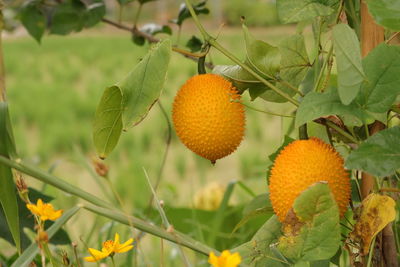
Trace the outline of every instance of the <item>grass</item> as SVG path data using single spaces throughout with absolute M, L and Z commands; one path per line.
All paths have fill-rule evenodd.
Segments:
M 82 156 L 89 162 L 96 155 L 92 141 L 92 123 L 96 106 L 104 89 L 122 79 L 135 65 L 146 52 L 148 47 L 139 47 L 133 44 L 127 35 L 100 31 L 87 35 L 79 34 L 67 37 L 46 36 L 40 46 L 28 37 L 8 39 L 4 44 L 5 63 L 8 100 L 18 149 L 21 157 L 28 161 L 39 164 L 46 169 L 53 164 L 55 174 L 99 196 L 102 192 L 84 166 Z M 224 184 L 233 179 L 242 180 L 258 194 L 266 191 L 265 174 L 269 156 L 281 143 L 281 134 L 284 123 L 278 118 L 248 110 L 246 136 L 242 144 L 234 154 L 218 161 L 214 167 L 207 161 L 195 155 L 181 144 L 174 133 L 170 150 L 163 173 L 158 198 L 165 200 L 166 206 L 177 207 L 191 207 L 193 194 L 208 182 L 216 180 Z M 159 108 L 155 105 L 143 122 L 123 135 L 116 149 L 106 161 L 110 168 L 110 178 L 124 201 L 127 210 L 134 210 L 138 214 L 147 205 L 150 194 L 142 168 L 146 168 L 152 181 L 156 180 L 165 147 L 167 125 Z M 160 100 L 170 114 L 173 97 L 185 80 L 196 73 L 197 67 L 195 63 L 174 53 L 164 91 Z M 224 29 L 218 39 L 230 50 L 235 52 L 240 58 L 244 58 L 244 43 L 239 29 Z M 255 36 L 276 45 L 288 32 L 293 32 L 292 28 L 273 28 L 269 30 L 254 30 Z M 79 240 L 79 233 L 89 233 L 93 225 L 85 223 L 86 212 L 78 216 L 67 229 L 74 228 L 74 239 Z M 71 197 L 57 192 L 47 186 L 45 191 L 56 196 L 56 206 L 66 208 L 77 203 Z M 246 203 L 251 198 L 237 188 L 232 201 L 238 203 Z M 212 51 L 212 60 L 218 64 L 232 64 L 217 51 Z M 277 105 L 257 100 L 252 104 L 262 109 L 277 110 Z M 110 228 L 104 219 L 95 227 L 106 233 Z M 187 33 L 182 36 L 183 42 L 190 37 Z M 41 186 L 33 181 L 27 180 L 30 185 Z M 244 98 L 249 101 L 247 93 Z

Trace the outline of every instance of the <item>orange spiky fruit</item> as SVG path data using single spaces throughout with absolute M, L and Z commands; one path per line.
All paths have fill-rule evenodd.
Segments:
M 308 140 L 296 140 L 285 147 L 280 153 L 275 160 L 272 168 L 269 180 L 270 198 L 274 211 L 282 223 L 284 221 L 288 212 L 292 207 L 296 198 L 306 189 L 314 183 L 322 181 L 326 181 L 339 207 L 340 216 L 343 216 L 347 209 L 350 200 L 351 190 L 349 173 L 344 168 L 344 163 L 343 159 L 335 149 L 318 138 L 312 138 Z
M 175 98 L 173 106 L 172 117 L 176 132 L 183 144 L 195 153 L 209 160 L 213 163 L 217 160 L 231 154 L 239 145 L 243 139 L 245 127 L 245 117 L 243 104 L 239 103 L 240 97 L 235 87 L 221 76 L 213 74 L 202 74 L 191 77 L 180 89 Z

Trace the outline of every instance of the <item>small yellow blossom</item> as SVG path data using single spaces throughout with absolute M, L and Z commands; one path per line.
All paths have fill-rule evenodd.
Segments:
M 238 252 L 231 254 L 228 250 L 224 250 L 220 256 L 216 256 L 213 252 L 210 253 L 208 262 L 214 267 L 237 267 L 241 262 L 241 258 Z
M 101 251 L 91 248 L 88 249 L 91 256 L 85 257 L 84 260 L 90 262 L 95 262 L 100 260 L 109 256 L 113 257 L 115 253 L 123 253 L 128 251 L 132 249 L 134 245 L 131 245 L 133 241 L 132 237 L 129 240 L 122 244 L 121 245 L 119 239 L 119 235 L 117 232 L 115 235 L 114 241 L 112 240 L 108 240 L 104 242 L 103 242 Z
M 44 203 L 40 198 L 39 200 L 38 198 L 36 206 L 35 204 L 27 204 L 26 207 L 34 214 L 38 216 L 39 216 L 41 221 L 51 220 L 54 221 L 59 218 L 62 214 L 64 210 L 54 210 L 53 206 L 49 203 Z

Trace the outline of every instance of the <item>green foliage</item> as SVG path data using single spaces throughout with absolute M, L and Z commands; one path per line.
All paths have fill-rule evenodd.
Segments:
M 281 234 L 281 224 L 278 220 L 276 216 L 274 215 L 260 228 L 250 241 L 241 245 L 232 251 L 239 252 L 242 258 L 242 263 L 247 266 L 285 266 L 289 265 L 285 259 L 278 252 L 271 248 L 271 244 L 277 241 Z
M 249 93 L 253 101 L 257 97 L 263 92 L 269 89 L 259 81 L 257 80 L 249 73 L 241 67 L 237 65 L 218 65 L 213 68 L 213 73 L 221 75 L 230 80 L 233 84 L 242 94 L 245 90 L 249 89 Z
M 250 33 L 246 25 L 243 24 L 243 29 L 246 46 L 246 63 L 259 73 L 271 79 L 279 72 L 280 64 L 280 56 L 279 49 L 267 43 L 260 40 L 256 40 Z
M 280 42 L 279 47 L 278 45 L 281 55 L 280 70 L 279 78 L 284 81 L 290 84 L 291 87 L 297 88 L 301 83 L 304 79 L 307 73 L 311 66 L 307 52 L 305 44 L 304 36 L 300 34 L 296 34 L 286 38 Z M 295 93 L 292 88 L 289 88 L 289 86 L 284 84 L 278 83 L 277 86 L 284 91 L 290 95 L 294 95 Z M 277 102 L 285 102 L 283 98 L 277 95 L 276 96 Z
M 362 108 L 371 112 L 380 113 L 387 112 L 390 107 L 394 102 L 397 96 L 400 92 L 400 89 L 398 85 L 400 82 L 400 75 L 397 74 L 400 72 L 400 47 L 396 46 L 390 46 L 385 44 L 381 44 L 371 51 L 363 61 L 363 65 L 367 80 L 363 83 L 359 97 L 356 100 Z
M 21 10 L 20 17 L 22 23 L 27 30 L 30 35 L 34 38 L 40 43 L 42 37 L 45 31 L 46 27 L 46 18 L 44 13 L 40 8 L 39 2 L 35 1 L 29 1 L 31 2 L 27 2 L 25 6 L 23 6 Z
M 372 15 L 377 23 L 385 27 L 395 31 L 400 31 L 400 19 L 399 15 L 400 11 L 400 3 L 395 0 L 366 0 L 369 11 Z
M 305 190 L 295 201 L 293 206 L 292 215 L 290 210 L 288 216 L 293 216 L 283 228 L 288 229 L 280 239 L 278 249 L 288 258 L 295 262 L 306 261 L 315 261 L 328 259 L 337 253 L 340 243 L 340 235 L 339 210 L 336 202 L 331 192 L 327 183 L 318 183 Z
M 159 98 L 164 85 L 170 59 L 171 45 L 170 41 L 168 39 L 161 42 L 151 50 L 123 81 L 120 82 L 116 85 L 121 89 L 123 96 L 123 110 L 122 117 L 123 127 L 125 130 L 141 122 L 145 117 L 152 106 Z
M 277 5 L 278 13 L 280 20 L 284 23 L 289 23 L 302 21 L 306 20 L 311 19 L 318 16 L 328 16 L 334 12 L 334 6 L 338 4 L 338 0 L 277 0 Z
M 307 94 L 301 103 L 296 113 L 296 118 L 295 123 L 296 127 L 313 120 L 322 117 L 332 115 L 337 115 L 342 116 L 347 126 L 360 126 L 364 123 L 372 123 L 375 119 L 369 114 L 360 108 L 357 104 L 353 103 L 348 105 L 344 105 L 341 101 L 338 93 L 336 88 L 330 88 L 329 90 L 323 93 L 311 92 Z
M 109 154 L 115 147 L 117 144 L 121 134 L 123 126 L 122 121 L 122 112 L 123 108 L 122 103 L 122 94 L 121 89 L 117 86 L 112 86 L 107 88 L 104 92 L 96 111 L 94 122 L 93 131 L 93 140 L 98 154 L 100 158 L 106 158 Z
M 361 85 L 364 80 L 365 75 L 362 68 L 361 55 L 358 38 L 355 32 L 347 24 L 338 24 L 333 29 L 334 46 L 335 50 L 338 74 L 338 90 L 340 98 L 343 104 L 348 105 L 355 99 L 359 92 Z
M 19 213 L 17 201 L 17 197 L 11 168 L 0 163 L 0 203 L 7 223 L 3 223 L 2 229 L 9 229 L 18 251 L 21 251 L 21 240 L 19 226 Z M 15 151 L 14 146 L 12 133 L 9 118 L 8 107 L 7 103 L 0 102 L 0 155 L 6 157 L 10 156 L 10 151 Z
M 272 205 L 269 198 L 269 194 L 267 192 L 266 194 L 262 194 L 257 196 L 251 201 L 247 204 L 243 210 L 243 217 L 240 221 L 235 227 L 233 231 L 234 232 L 235 232 L 249 221 L 252 219 L 262 215 L 265 215 L 269 217 L 273 215 L 273 212 Z
M 191 18 L 191 16 L 186 4 L 182 3 L 180 7 L 179 13 L 177 18 L 170 21 L 176 24 L 180 27 L 181 27 L 183 23 L 186 19 Z M 210 11 L 209 10 L 206 6 L 207 2 L 206 1 L 202 1 L 195 5 L 193 5 L 193 8 L 195 12 L 197 15 L 202 14 L 209 14 Z
M 123 128 L 126 129 L 141 122 L 147 114 L 150 109 L 160 96 L 164 83 L 169 62 L 171 48 L 170 41 L 167 40 L 162 42 L 152 49 L 134 69 L 128 75 L 125 79 L 113 86 L 106 88 L 98 106 L 96 113 L 93 132 L 94 143 L 100 158 L 105 158 L 115 147 L 120 137 Z
M 195 52 L 200 51 L 203 45 L 203 42 L 197 37 L 193 35 L 187 42 L 185 46 L 189 48 L 191 52 Z
M 392 175 L 400 168 L 399 164 L 400 160 L 400 147 L 399 143 L 400 137 L 400 128 L 399 126 L 384 130 L 372 136 L 365 141 L 355 150 L 351 152 L 346 162 L 346 166 L 351 169 L 357 169 L 365 171 L 375 176 L 382 177 Z

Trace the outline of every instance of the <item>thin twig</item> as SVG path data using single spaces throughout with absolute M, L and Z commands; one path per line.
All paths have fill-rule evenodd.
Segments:
M 389 39 L 384 42 L 387 44 L 388 44 L 396 37 L 400 34 L 400 32 L 397 32 L 393 34 Z
M 134 35 L 139 36 L 145 39 L 150 43 L 156 43 L 160 41 L 161 40 L 151 35 L 140 30 L 135 26 L 132 28 L 130 27 L 105 18 L 103 18 L 102 21 L 103 22 L 119 29 L 131 32 Z M 187 58 L 197 62 L 199 57 L 203 56 L 204 55 L 198 54 L 194 54 L 186 50 L 175 47 L 173 47 L 172 50 L 182 55 Z M 208 62 L 204 65 L 209 69 L 213 69 L 214 67 L 213 63 Z

